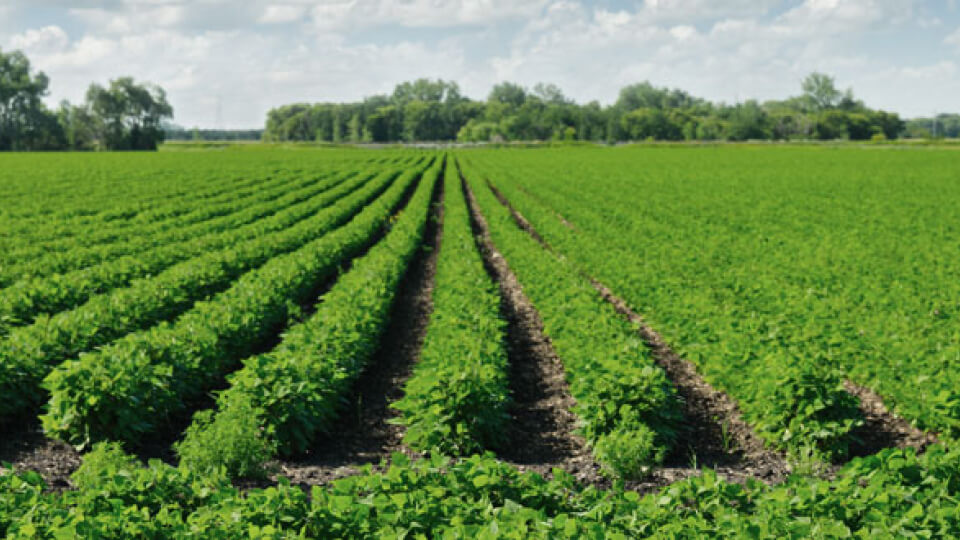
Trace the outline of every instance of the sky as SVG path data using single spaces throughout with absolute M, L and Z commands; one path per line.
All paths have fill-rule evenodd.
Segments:
M 678 87 L 700 97 L 730 103 L 751 99 L 779 99 L 798 94 L 802 78 L 813 70 L 832 74 L 841 88 L 849 88 L 869 105 L 910 117 L 960 111 L 960 0 L 240 0 L 0 0 L 0 50 L 20 49 L 52 79 L 48 102 L 81 101 L 89 84 L 127 75 L 165 87 L 178 124 L 206 128 L 260 128 L 270 107 L 297 102 L 356 101 L 365 96 L 391 92 L 396 83 L 423 77 L 457 81 L 464 95 L 483 100 L 494 83 L 507 80 L 530 86 L 538 82 L 555 83 L 576 101 L 614 102 L 621 86 L 646 80 L 658 86 Z

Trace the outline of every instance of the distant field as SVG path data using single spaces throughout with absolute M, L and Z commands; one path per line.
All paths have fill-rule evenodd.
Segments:
M 54 536 L 465 537 L 839 537 L 960 536 L 960 179 L 957 152 L 947 147 L 749 145 L 419 149 L 325 148 L 183 143 L 159 153 L 11 154 L 0 158 L 0 462 L 0 533 L 14 537 Z

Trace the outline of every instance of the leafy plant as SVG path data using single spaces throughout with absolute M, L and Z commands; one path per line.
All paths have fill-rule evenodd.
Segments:
M 404 388 L 404 397 L 390 405 L 401 413 L 396 422 L 406 425 L 403 442 L 418 450 L 460 455 L 496 448 L 506 440 L 508 401 L 507 358 L 504 346 L 504 324 L 499 315 L 499 296 L 485 271 L 471 231 L 467 206 L 459 176 L 452 159 L 448 159 L 444 176 L 444 211 L 443 232 L 433 292 L 433 310 L 419 361 Z

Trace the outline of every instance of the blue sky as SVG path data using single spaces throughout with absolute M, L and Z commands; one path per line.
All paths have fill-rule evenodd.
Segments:
M 912 116 L 960 110 L 960 0 L 243 0 L 0 0 L 0 49 L 22 49 L 52 80 L 50 101 L 80 101 L 89 83 L 128 74 L 166 87 L 179 124 L 189 126 L 238 128 L 262 126 L 268 108 L 291 102 L 340 101 L 391 91 L 395 83 L 419 77 L 454 79 L 468 96 L 482 99 L 496 81 L 511 80 L 530 86 L 538 82 L 553 82 L 578 101 L 612 102 L 621 86 L 646 79 L 659 86 L 677 87 L 716 101 L 781 98 L 798 93 L 800 79 L 813 70 L 828 72 L 870 105 Z

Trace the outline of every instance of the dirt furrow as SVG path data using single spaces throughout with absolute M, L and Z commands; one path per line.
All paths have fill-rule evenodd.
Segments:
M 68 444 L 48 438 L 44 435 L 38 421 L 33 417 L 28 425 L 22 425 L 7 429 L 4 433 L 0 433 L 0 463 L 9 463 L 18 471 L 36 471 L 42 476 L 51 491 L 62 491 L 71 488 L 70 476 L 81 464 L 81 454 Z
M 851 447 L 851 456 L 864 456 L 871 455 L 885 448 L 914 448 L 921 452 L 929 446 L 938 442 L 937 437 L 933 434 L 924 432 L 888 410 L 881 397 L 872 390 L 848 380 L 843 383 L 846 391 L 860 399 L 860 408 L 865 420 L 865 425 L 853 432 L 855 440 Z
M 644 322 L 641 316 L 632 310 L 624 300 L 614 295 L 610 289 L 598 281 L 591 279 L 592 286 L 624 316 L 638 327 L 638 332 L 650 350 L 654 359 L 674 384 L 683 401 L 684 414 L 687 424 L 686 431 L 674 454 L 686 451 L 691 460 L 696 459 L 697 464 L 712 468 L 729 480 L 741 481 L 751 477 L 770 483 L 782 481 L 791 471 L 784 455 L 766 448 L 763 442 L 743 418 L 734 400 L 728 395 L 714 388 L 701 377 L 693 363 L 676 354 L 659 334 Z
M 730 396 L 715 389 L 700 376 L 693 364 L 677 355 L 666 343 L 660 335 L 644 322 L 641 316 L 628 307 L 625 301 L 613 294 L 610 289 L 591 277 L 587 276 L 598 293 L 620 313 L 637 326 L 654 359 L 673 383 L 682 399 L 685 424 L 680 440 L 662 467 L 656 470 L 649 480 L 629 485 L 632 489 L 646 491 L 698 473 L 699 467 L 710 467 L 727 480 L 741 482 L 749 478 L 756 478 L 768 483 L 778 483 L 788 476 L 791 469 L 784 455 L 766 448 L 763 442 L 743 419 L 738 407 Z M 527 220 L 493 184 L 487 183 L 498 200 L 509 209 L 518 226 L 539 242 L 544 248 L 560 257 Z
M 370 464 L 376 467 L 396 451 L 415 458 L 417 454 L 402 444 L 403 427 L 389 422 L 398 414 L 388 406 L 402 397 L 404 386 L 418 360 L 433 308 L 432 297 L 443 226 L 443 180 L 438 178 L 433 205 L 434 210 L 425 232 L 423 247 L 412 261 L 398 292 L 388 326 L 377 350 L 355 386 L 356 390 L 349 400 L 350 405 L 342 414 L 329 434 L 322 435 L 322 440 L 307 454 L 296 459 L 277 462 L 277 475 L 289 478 L 292 483 L 304 486 L 320 485 L 358 473 L 361 466 Z
M 507 323 L 507 349 L 510 366 L 510 380 L 513 403 L 510 412 L 512 420 L 508 444 L 498 452 L 498 457 L 513 464 L 523 471 L 535 471 L 548 477 L 553 468 L 562 468 L 583 483 L 602 485 L 607 482 L 599 473 L 599 467 L 592 457 L 583 438 L 576 434 L 577 418 L 572 412 L 575 402 L 569 391 L 562 364 L 543 330 L 543 323 L 538 312 L 523 292 L 521 285 L 505 259 L 492 242 L 488 225 L 477 204 L 472 192 L 461 174 L 461 179 L 471 216 L 471 225 L 488 272 L 498 284 L 501 292 L 501 312 Z

